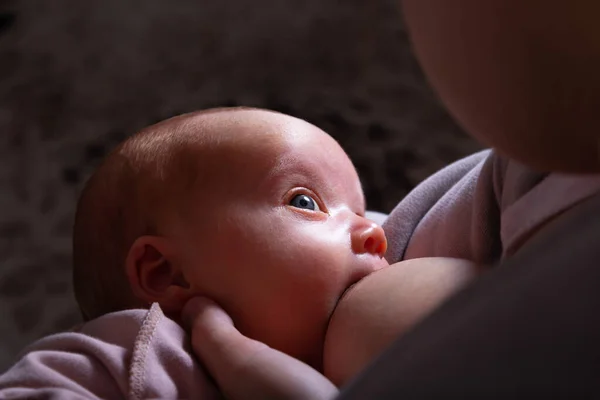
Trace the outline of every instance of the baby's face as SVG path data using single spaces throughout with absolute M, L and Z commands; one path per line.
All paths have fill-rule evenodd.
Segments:
M 317 128 L 299 119 L 262 111 L 249 110 L 214 114 L 209 117 L 219 138 L 211 150 L 212 162 L 203 161 L 204 169 L 209 169 L 210 190 L 204 189 L 190 197 L 196 205 L 188 215 L 185 234 L 182 240 L 182 267 L 186 279 L 195 293 L 212 297 L 231 315 L 237 327 L 245 334 L 320 368 L 323 342 L 328 321 L 339 299 L 348 287 L 370 273 L 388 265 L 383 257 L 387 244 L 382 228 L 364 217 L 365 208 L 363 192 L 356 172 L 349 158 L 333 139 Z

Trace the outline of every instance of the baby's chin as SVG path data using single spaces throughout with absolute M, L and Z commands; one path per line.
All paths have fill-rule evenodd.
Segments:
M 445 258 L 424 258 L 400 262 L 379 270 L 365 277 L 347 289 L 340 299 L 328 325 L 323 354 L 323 372 L 336 385 L 341 386 L 365 367 L 390 344 L 429 314 L 449 297 L 474 279 L 478 273 L 478 267 L 469 261 Z

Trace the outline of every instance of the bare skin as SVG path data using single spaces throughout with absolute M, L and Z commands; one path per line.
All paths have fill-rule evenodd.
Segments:
M 416 55 L 429 80 L 449 110 L 471 135 L 509 157 L 543 171 L 580 172 L 600 172 L 600 119 L 597 111 L 600 107 L 600 77 L 597 72 L 600 65 L 600 27 L 596 18 L 600 10 L 600 3 L 594 0 L 550 1 L 530 0 L 495 0 L 491 1 L 461 0 L 449 2 L 442 0 L 402 0 L 403 12 Z
M 404 261 L 393 264 L 388 268 L 375 272 L 357 283 L 342 297 L 330 322 L 326 338 L 324 356 L 324 375 L 339 387 L 345 384 L 372 361 L 396 339 L 407 332 L 452 295 L 476 278 L 480 270 L 475 264 L 465 260 L 445 258 L 422 258 Z

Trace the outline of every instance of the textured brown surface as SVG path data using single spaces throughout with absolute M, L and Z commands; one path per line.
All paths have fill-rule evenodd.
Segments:
M 66 328 L 79 321 L 70 287 L 70 232 L 75 200 L 83 181 L 102 155 L 119 140 L 146 125 L 172 115 L 210 106 L 239 104 L 272 108 L 305 118 L 331 133 L 351 155 L 363 180 L 370 208 L 387 212 L 416 183 L 441 166 L 479 148 L 451 122 L 424 81 L 412 56 L 395 1 L 271 0 L 240 0 L 225 2 L 202 0 L 179 0 L 175 3 L 158 0 L 0 0 L 0 313 L 0 371 L 24 345 L 44 334 Z

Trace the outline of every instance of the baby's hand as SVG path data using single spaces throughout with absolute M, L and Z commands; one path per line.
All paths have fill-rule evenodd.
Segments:
M 222 393 L 229 399 L 332 399 L 337 395 L 338 389 L 320 373 L 300 361 L 255 340 L 245 337 L 235 328 L 231 319 L 217 304 L 205 298 L 193 298 L 187 303 L 182 312 L 182 319 L 191 335 L 193 351 L 217 383 Z

